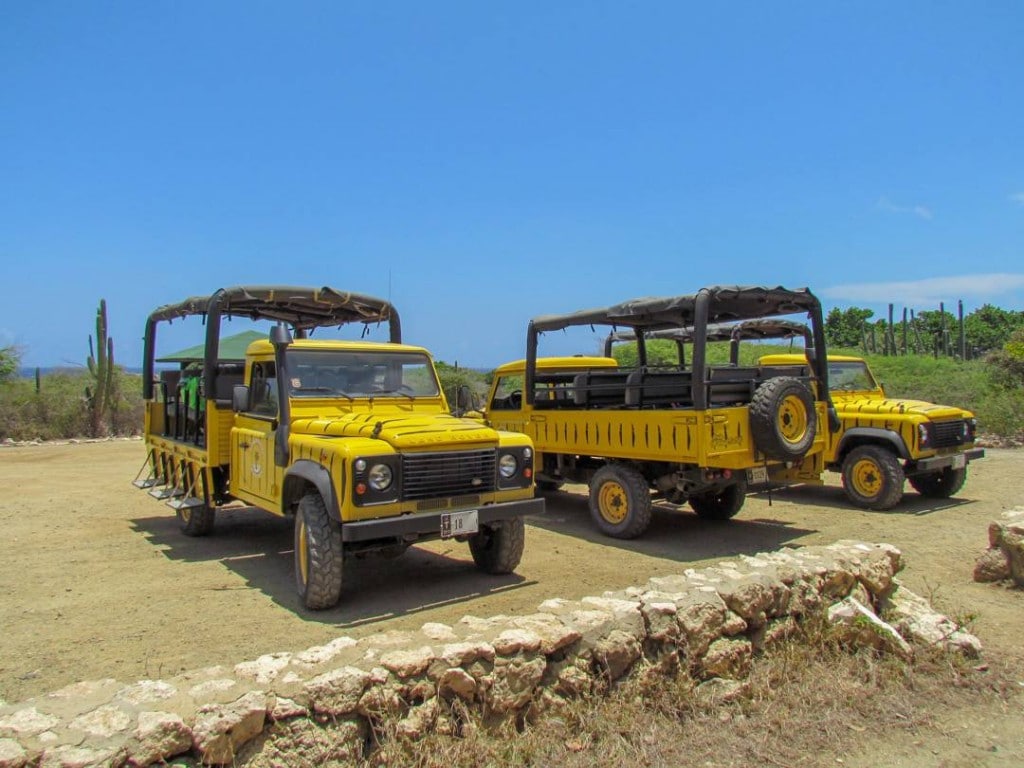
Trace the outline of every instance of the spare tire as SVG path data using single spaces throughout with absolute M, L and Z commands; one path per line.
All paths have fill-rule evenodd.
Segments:
M 816 433 L 816 414 L 812 393 L 804 383 L 794 377 L 776 377 L 765 382 L 755 391 L 750 407 L 750 426 L 754 446 L 768 458 L 784 461 L 802 458 L 812 446 Z

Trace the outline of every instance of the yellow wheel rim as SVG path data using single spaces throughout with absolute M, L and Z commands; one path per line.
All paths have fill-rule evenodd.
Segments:
M 615 481 L 607 481 L 600 486 L 598 497 L 598 507 L 602 518 L 612 524 L 618 524 L 625 520 L 628 514 L 628 502 L 625 490 L 622 485 Z
M 788 443 L 795 444 L 804 439 L 808 428 L 808 414 L 804 402 L 798 397 L 794 395 L 788 395 L 782 402 L 777 414 L 777 427 L 779 433 Z
M 851 475 L 855 491 L 862 496 L 870 498 L 876 496 L 881 492 L 883 481 L 882 473 L 876 463 L 869 459 L 860 459 L 854 464 Z
M 307 584 L 308 580 L 308 545 L 304 521 L 300 520 L 297 524 L 299 525 L 297 551 L 300 580 L 303 585 Z

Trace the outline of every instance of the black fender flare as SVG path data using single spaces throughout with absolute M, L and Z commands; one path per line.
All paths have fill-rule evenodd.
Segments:
M 292 503 L 300 497 L 298 489 L 305 483 L 312 484 L 320 494 L 332 519 L 341 522 L 340 506 L 329 471 L 322 465 L 314 461 L 306 459 L 297 460 L 285 473 L 282 494 L 282 513 L 287 514 Z M 344 489 L 344 474 L 341 479 L 341 485 Z
M 910 460 L 911 456 L 900 434 L 892 430 L 870 427 L 855 427 L 845 431 L 838 447 L 837 456 L 842 457 L 856 446 L 864 444 L 885 444 L 892 448 L 897 456 L 904 460 Z

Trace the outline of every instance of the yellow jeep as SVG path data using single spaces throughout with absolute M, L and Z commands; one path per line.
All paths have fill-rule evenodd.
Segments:
M 830 393 L 839 418 L 840 428 L 830 435 L 825 454 L 826 468 L 841 473 L 845 493 L 852 502 L 864 508 L 882 510 L 891 508 L 902 499 L 905 479 L 924 497 L 947 498 L 958 492 L 965 483 L 968 462 L 984 457 L 984 449 L 974 447 L 976 423 L 973 413 L 958 407 L 886 396 L 862 358 L 848 356 L 828 356 Z M 803 355 L 787 354 L 763 356 L 760 364 L 773 366 L 800 365 L 804 363 Z
M 591 516 L 602 533 L 619 538 L 639 537 L 650 524 L 652 492 L 673 504 L 688 503 L 702 518 L 729 519 L 743 507 L 747 481 L 764 481 L 772 467 L 808 467 L 808 475 L 818 475 L 828 429 L 827 371 L 823 363 L 809 361 L 798 367 L 707 365 L 704 335 L 709 325 L 728 319 L 797 315 L 810 321 L 818 346 L 824 345 L 820 303 L 808 289 L 712 287 L 687 296 L 635 300 L 605 308 L 535 318 L 529 323 L 526 358 L 497 368 L 484 414 L 493 427 L 529 434 L 537 450 L 537 479 L 541 488 L 552 488 L 565 481 L 589 482 Z M 637 340 L 638 366 L 626 370 L 607 357 L 538 357 L 540 336 L 576 326 L 630 330 Z M 647 365 L 644 335 L 672 327 L 693 327 L 697 338 L 690 363 L 660 370 Z
M 947 498 L 961 489 L 965 481 L 967 463 L 984 456 L 984 449 L 973 447 L 976 425 L 973 413 L 960 408 L 913 400 L 888 398 L 862 358 L 828 355 L 828 385 L 838 421 L 828 436 L 822 465 L 806 464 L 799 467 L 771 466 L 768 479 L 781 483 L 821 483 L 820 473 L 824 468 L 841 473 L 845 491 L 850 501 L 866 509 L 889 509 L 902 499 L 905 479 L 924 497 Z M 805 349 L 799 353 L 763 355 L 757 358 L 758 366 L 803 368 L 815 350 L 812 331 L 806 325 L 782 319 L 766 319 L 710 326 L 705 333 L 707 341 L 729 342 L 729 364 L 740 366 L 740 342 L 747 341 L 798 339 Z M 685 359 L 685 349 L 694 342 L 694 328 L 675 328 L 648 334 L 648 338 L 675 340 L 680 361 Z M 633 340 L 633 334 L 620 332 L 609 336 L 605 343 L 607 355 L 615 342 Z
M 248 505 L 294 519 L 295 577 L 301 602 L 311 610 L 331 607 L 341 598 L 343 559 L 373 551 L 398 555 L 411 544 L 441 537 L 466 541 L 477 567 L 488 573 L 510 573 L 519 563 L 524 547 L 523 516 L 543 511 L 543 500 L 533 499 L 533 447 L 525 435 L 499 432 L 480 423 L 451 416 L 427 350 L 402 344 L 398 312 L 386 301 L 327 288 L 236 287 L 162 307 L 151 313 L 145 328 L 144 378 L 146 462 L 134 483 L 175 509 L 183 533 L 197 537 L 211 533 L 216 510 L 230 504 Z M 155 370 L 155 334 L 160 323 L 196 315 L 205 316 L 206 332 L 198 363 L 179 360 L 179 369 Z M 220 322 L 226 317 L 276 321 L 268 337 L 250 342 L 243 355 L 220 355 Z M 389 325 L 390 343 L 308 339 L 311 330 L 350 323 Z M 196 387 L 191 374 L 198 376 L 199 404 L 191 394 Z

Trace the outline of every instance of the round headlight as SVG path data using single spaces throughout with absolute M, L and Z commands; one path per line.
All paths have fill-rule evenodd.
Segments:
M 523 456 L 524 460 L 529 461 L 532 456 L 532 451 L 529 447 L 523 448 Z
M 386 464 L 375 464 L 370 468 L 368 476 L 368 483 L 372 489 L 379 492 L 384 491 L 391 486 L 393 479 L 393 472 L 390 466 Z
M 360 473 L 365 471 L 367 466 L 367 462 L 363 459 L 357 459 L 354 464 L 355 471 Z
M 514 455 L 506 454 L 499 459 L 499 471 L 502 477 L 507 479 L 513 477 L 516 473 L 518 469 L 518 463 Z

